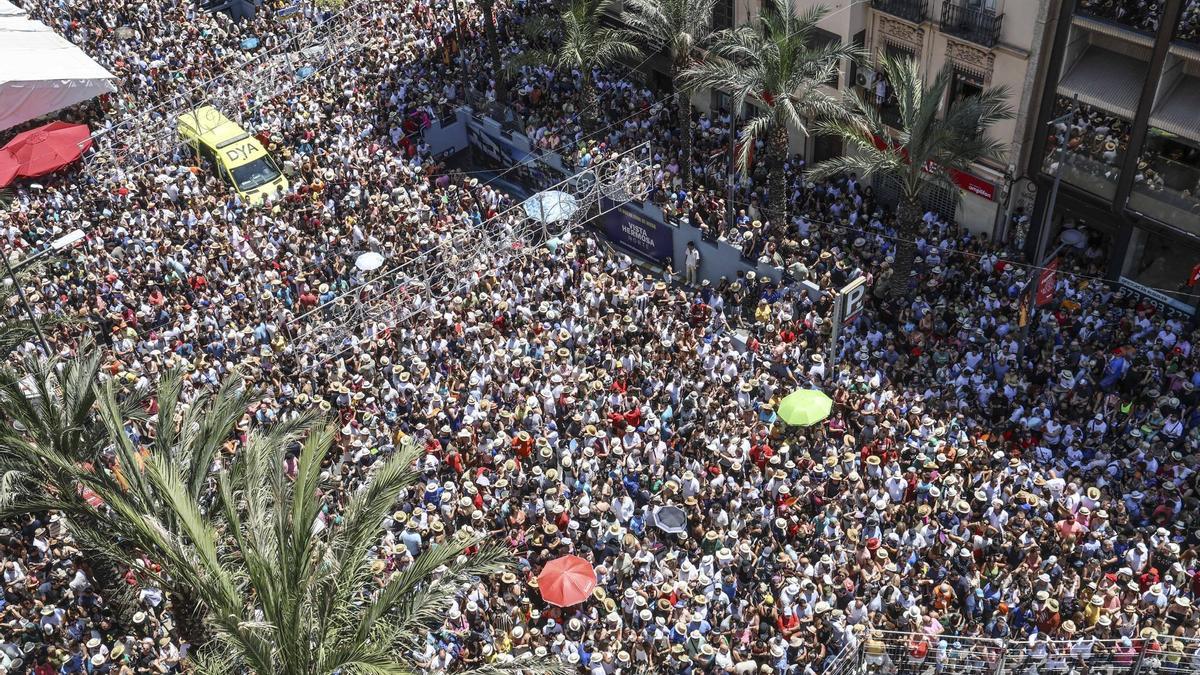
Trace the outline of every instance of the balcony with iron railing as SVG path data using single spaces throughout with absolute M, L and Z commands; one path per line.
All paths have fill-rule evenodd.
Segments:
M 945 0 L 942 7 L 941 26 L 942 32 L 990 48 L 995 46 L 999 39 L 1004 14 L 997 14 L 993 9 L 967 7 L 958 3 L 962 0 Z
M 928 17 L 928 6 L 929 0 L 872 0 L 872 7 L 878 10 L 914 23 L 922 23 Z

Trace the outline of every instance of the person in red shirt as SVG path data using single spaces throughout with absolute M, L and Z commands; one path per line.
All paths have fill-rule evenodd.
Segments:
M 533 449 L 533 440 L 528 432 L 521 431 L 514 438 L 511 445 L 514 452 L 519 459 L 527 459 L 531 456 Z
M 750 457 L 752 462 L 761 470 L 765 468 L 770 459 L 774 454 L 773 450 L 765 441 L 758 444 L 752 445 L 750 449 Z
M 630 426 L 635 428 L 641 426 L 642 418 L 642 414 L 640 408 L 636 406 L 636 400 L 634 407 L 624 413 L 624 421 Z
M 785 638 L 789 638 L 800 629 L 800 623 L 798 618 L 794 612 L 781 612 L 776 619 L 776 625 L 779 631 Z
M 613 412 L 608 414 L 608 419 L 615 435 L 619 436 L 624 434 L 626 424 L 627 424 L 625 416 L 619 412 Z
M 445 462 L 453 468 L 457 475 L 461 475 L 464 470 L 461 454 L 454 448 L 452 446 L 450 451 L 445 458 Z

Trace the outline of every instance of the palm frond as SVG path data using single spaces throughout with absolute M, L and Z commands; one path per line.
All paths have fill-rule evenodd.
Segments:
M 846 100 L 848 116 L 828 120 L 815 126 L 819 133 L 838 136 L 853 146 L 854 155 L 820 163 L 809 173 L 815 178 L 825 178 L 840 172 L 857 171 L 863 175 L 884 174 L 899 179 L 906 199 L 919 202 L 921 194 L 932 186 L 950 184 L 950 170 L 966 170 L 972 163 L 981 159 L 999 159 L 1004 154 L 1004 144 L 986 135 L 989 127 L 1012 116 L 1008 89 L 996 88 L 952 103 L 941 113 L 953 74 L 944 68 L 932 81 L 924 82 L 918 65 L 913 59 L 884 54 L 879 62 L 894 90 L 901 126 L 893 132 L 884 123 L 874 105 L 860 95 Z

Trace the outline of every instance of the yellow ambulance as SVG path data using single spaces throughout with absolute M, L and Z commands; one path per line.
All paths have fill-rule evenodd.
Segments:
M 177 121 L 179 134 L 192 149 L 200 154 L 205 161 L 251 205 L 258 205 L 269 199 L 279 198 L 287 191 L 288 182 L 279 167 L 263 146 L 261 142 L 213 107 L 204 106 L 180 115 Z

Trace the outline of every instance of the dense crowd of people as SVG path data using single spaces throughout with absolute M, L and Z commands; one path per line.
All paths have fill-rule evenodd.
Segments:
M 1162 16 L 1164 5 L 1163 0 L 1080 0 L 1078 8 L 1083 13 L 1127 25 L 1134 29 L 1150 33 L 1157 32 Z
M 1188 42 L 1200 42 L 1200 3 L 1195 0 L 1187 0 L 1182 11 L 1176 35 L 1176 39 Z
M 425 672 L 440 673 L 529 653 L 562 659 L 585 673 L 820 673 L 848 649 L 884 670 L 953 662 L 993 664 L 1004 645 L 1026 645 L 1027 667 L 1066 672 L 1087 662 L 1153 660 L 1167 673 L 1200 669 L 1197 447 L 1200 441 L 1200 358 L 1190 326 L 1100 282 L 1102 256 L 1075 253 L 1057 279 L 1056 302 L 1018 325 L 1031 268 L 930 212 L 912 292 L 895 302 L 877 296 L 829 354 L 830 291 L 862 275 L 874 290 L 885 287 L 896 243 L 893 216 L 854 175 L 812 184 L 798 156 L 787 163 L 792 223 L 766 223 L 761 167 L 738 181 L 734 222 L 725 222 L 722 149 L 729 119 L 695 114 L 696 158 L 685 173 L 669 100 L 618 70 L 598 76 L 600 132 L 584 133 L 575 104 L 578 77 L 527 66 L 512 82 L 513 107 L 530 137 L 581 165 L 652 139 L 653 199 L 669 212 L 788 270 L 783 285 L 748 274 L 687 284 L 677 275 L 650 273 L 583 232 L 491 265 L 426 311 L 396 325 L 366 325 L 331 344 L 337 300 L 353 296 L 367 278 L 353 263 L 363 250 L 400 262 L 488 228 L 516 229 L 513 197 L 430 156 L 420 126 L 462 95 L 455 62 L 484 63 L 482 49 L 458 50 L 450 6 L 412 1 L 373 6 L 365 48 L 271 101 L 247 101 L 244 124 L 274 146 L 293 186 L 286 199 L 251 210 L 183 152 L 132 169 L 111 189 L 82 169 L 18 185 L 3 230 L 7 253 L 20 259 L 74 226 L 87 229 L 87 242 L 28 282 L 38 312 L 77 318 L 49 335 L 56 351 L 69 356 L 90 332 L 104 343 L 107 377 L 150 386 L 165 367 L 186 367 L 190 397 L 239 372 L 264 392 L 246 421 L 266 425 L 294 410 L 322 409 L 342 426 L 328 491 L 333 513 L 377 461 L 407 437 L 421 444 L 423 483 L 397 502 L 373 561 L 380 583 L 465 526 L 492 532 L 516 552 L 515 570 L 469 587 L 412 660 Z M 4 523 L 0 673 L 178 673 L 190 647 L 176 639 L 170 601 L 155 587 L 105 588 L 57 514 Z M 175 95 L 197 73 L 243 57 L 237 47 L 247 33 L 286 36 L 323 17 L 308 13 L 261 17 L 241 30 L 194 12 L 187 0 L 156 5 L 86 0 L 30 8 L 120 76 L 120 94 L 73 113 L 101 128 Z M 544 603 L 535 579 L 546 562 L 569 552 L 593 562 L 598 588 L 585 603 L 563 608 Z M 835 400 L 831 418 L 811 427 L 790 427 L 775 416 L 780 399 L 800 388 L 820 388 Z M 538 5 L 525 3 L 500 9 L 506 52 L 530 39 L 515 27 Z M 464 44 L 482 44 L 478 10 L 464 6 Z M 489 69 L 474 66 L 467 81 L 474 94 L 490 93 Z M 687 525 L 673 532 L 657 516 L 668 506 L 684 510 Z M 1079 135 L 1091 148 L 1103 123 L 1083 116 Z M 811 281 L 825 291 L 811 296 L 798 282 Z
M 1045 161 L 1048 172 L 1057 172 L 1063 138 L 1066 143 L 1065 162 L 1078 170 L 1093 174 L 1115 183 L 1128 148 L 1130 123 L 1122 118 L 1090 105 L 1076 102 L 1061 95 L 1056 102 L 1055 115 L 1060 120 L 1049 139 Z

